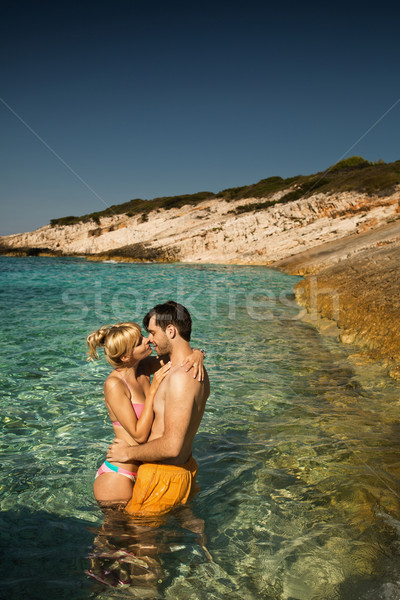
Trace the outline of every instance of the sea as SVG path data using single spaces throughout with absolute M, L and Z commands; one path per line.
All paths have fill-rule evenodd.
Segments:
M 294 300 L 293 287 L 299 279 L 264 267 L 252 266 L 91 262 L 82 258 L 0 257 L 0 421 L 1 471 L 0 494 L 1 562 L 0 593 L 9 600 L 97 599 L 234 600 L 391 600 L 400 599 L 400 384 L 388 377 L 381 364 L 369 362 L 355 346 L 341 344 L 335 336 L 322 336 Z M 86 336 L 100 326 L 128 320 L 140 323 L 149 308 L 170 298 L 187 306 L 193 318 L 193 346 L 206 350 L 205 363 L 211 380 L 211 393 L 193 451 L 199 466 L 198 489 L 191 501 L 155 524 L 139 522 L 117 511 L 102 512 L 92 496 L 92 482 L 114 435 L 102 399 L 102 387 L 110 368 L 104 359 L 87 363 Z

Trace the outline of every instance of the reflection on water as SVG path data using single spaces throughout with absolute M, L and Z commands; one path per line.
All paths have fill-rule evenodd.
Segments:
M 89 558 L 90 564 L 87 574 L 103 585 L 113 588 L 134 588 L 136 593 L 140 593 L 140 597 L 159 597 L 160 587 L 169 587 L 174 571 L 173 564 L 179 556 L 177 565 L 181 565 L 182 557 L 190 558 L 186 551 L 196 549 L 196 555 L 203 559 L 212 560 L 205 544 L 204 521 L 195 516 L 190 505 L 175 509 L 169 516 L 160 518 L 158 523 L 147 523 L 142 519 L 136 519 L 119 511 L 111 510 L 105 511 L 104 521 L 98 529 Z M 169 574 L 164 571 L 162 556 L 168 556 Z
M 400 597 L 399 444 L 399 386 L 373 365 L 360 365 L 360 357 L 300 321 L 290 293 L 296 279 L 263 268 L 220 266 L 90 264 L 80 259 L 0 259 L 0 296 L 2 300 L 0 442 L 2 452 L 1 523 L 6 575 L 0 582 L 8 598 L 119 598 L 323 600 L 393 600 Z M 195 328 L 194 344 L 206 348 L 212 392 L 195 445 L 200 490 L 188 507 L 173 512 L 159 527 L 147 527 L 117 512 L 103 514 L 91 497 L 92 479 L 112 436 L 101 396 L 107 365 L 85 363 L 85 335 L 95 327 L 120 319 L 139 320 L 156 301 L 172 298 L 187 304 L 193 313 Z

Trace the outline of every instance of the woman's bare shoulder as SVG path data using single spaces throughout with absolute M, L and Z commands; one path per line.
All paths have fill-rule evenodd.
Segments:
M 106 378 L 104 385 L 104 393 L 109 393 L 113 390 L 118 390 L 119 392 L 124 389 L 126 388 L 126 386 L 122 380 L 116 375 L 112 373 Z

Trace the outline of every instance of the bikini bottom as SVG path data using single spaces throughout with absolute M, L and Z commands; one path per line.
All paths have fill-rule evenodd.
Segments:
M 121 475 L 128 477 L 131 481 L 135 482 L 137 473 L 132 472 L 108 462 L 109 461 L 105 460 L 98 470 L 96 474 L 95 479 L 100 475 L 104 473 L 114 472 Z

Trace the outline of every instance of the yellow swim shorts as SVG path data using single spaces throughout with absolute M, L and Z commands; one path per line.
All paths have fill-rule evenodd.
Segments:
M 186 503 L 194 486 L 198 469 L 196 462 L 192 456 L 186 464 L 177 466 L 164 464 L 145 463 L 140 466 L 137 473 L 137 478 L 133 490 L 133 494 L 131 499 L 125 507 L 125 511 L 132 515 L 139 516 L 148 516 L 165 514 L 175 506 Z

